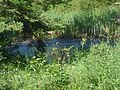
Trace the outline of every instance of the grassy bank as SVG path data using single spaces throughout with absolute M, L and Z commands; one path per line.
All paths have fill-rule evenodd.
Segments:
M 56 63 L 48 64 L 44 64 L 44 59 L 40 57 L 38 58 L 34 58 L 27 64 L 23 66 L 22 67 L 19 63 L 17 64 L 9 63 L 5 64 L 1 64 L 0 71 L 0 90 L 119 90 L 120 88 L 120 45 L 119 43 L 116 47 L 112 47 L 105 44 L 100 44 L 102 45 L 98 46 L 91 47 L 89 52 L 84 52 L 78 51 L 74 52 L 74 54 L 71 58 L 72 63 L 70 64 L 60 64 Z M 36 62 L 39 61 L 41 62 Z
M 117 37 L 119 36 L 120 28 L 119 20 L 120 10 L 119 6 L 113 4 L 111 5 L 106 6 L 102 5 L 94 6 L 95 2 L 87 0 L 84 1 L 75 1 L 81 6 L 75 6 L 74 3 L 70 4 L 72 6 L 62 8 L 63 9 L 62 11 L 60 7 L 56 7 L 55 9 L 44 12 L 41 16 L 45 22 L 46 23 L 53 29 L 52 32 L 53 32 L 52 34 L 53 36 L 66 37 L 79 37 L 92 36 L 90 37 L 99 36 L 106 36 L 110 38 Z M 77 8 L 72 8 L 75 7 Z M 85 4 L 87 5 L 84 5 Z

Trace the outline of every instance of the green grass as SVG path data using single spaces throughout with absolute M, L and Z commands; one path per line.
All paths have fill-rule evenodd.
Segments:
M 75 50 L 72 56 L 66 58 L 70 54 L 68 49 L 64 49 L 65 55 L 64 59 L 60 58 L 59 49 L 51 53 L 54 55 L 53 62 L 47 65 L 45 61 L 46 60 L 44 55 L 37 56 L 30 59 L 18 56 L 14 57 L 9 55 L 8 54 L 8 58 L 2 56 L 7 56 L 7 55 L 4 51 L 2 54 L 0 50 L 0 90 L 120 90 L 120 43 L 117 44 L 117 46 L 113 47 L 103 43 L 100 45 L 96 45 L 92 47 L 87 51 L 81 51 Z M 34 20 L 39 21 L 43 23 L 49 27 L 49 30 L 44 31 L 52 31 L 58 32 L 54 35 L 64 37 L 75 37 L 95 36 L 103 35 L 111 38 L 120 34 L 120 25 L 118 20 L 120 15 L 120 10 L 119 6 L 109 5 L 105 6 L 96 2 L 89 0 L 73 0 L 64 5 L 65 4 L 60 4 L 53 8 L 52 7 L 46 11 L 41 10 L 42 6 L 38 4 L 38 6 L 33 1 L 33 7 L 32 9 L 33 13 L 29 15 L 25 15 L 20 12 L 22 16 L 17 18 L 17 15 L 13 16 L 11 20 L 15 18 L 17 20 L 22 19 L 24 23 L 26 19 L 31 22 L 34 22 Z M 5 19 L 8 23 L 4 23 L 3 17 L 0 17 L 2 21 L 0 23 L 2 32 L 1 37 L 2 41 L 0 41 L 1 45 L 0 44 L 0 49 L 5 48 L 8 42 L 14 39 L 12 32 L 11 31 L 10 36 L 7 31 L 12 30 L 18 30 L 18 31 L 27 26 L 22 27 L 22 23 L 15 23 L 14 21 L 10 23 L 9 19 Z M 37 30 L 33 28 L 33 32 L 31 33 L 37 34 L 38 38 L 40 36 L 45 37 L 44 32 L 43 34 L 44 29 Z M 24 6 L 17 10 L 17 11 L 26 9 L 26 14 L 29 7 L 29 3 L 28 6 L 24 8 Z M 12 8 L 13 14 L 16 12 L 16 4 L 15 5 L 15 12 Z M 65 61 L 69 61 L 69 63 L 65 63 Z M 27 25 L 30 26 L 27 28 L 31 28 L 31 25 Z M 2 31 L 7 30 L 6 33 Z M 58 63 L 62 61 L 62 64 Z M 3 12 L 3 16 L 7 17 L 5 16 Z M 5 38 L 9 37 L 9 39 Z M 3 10 L 4 12 L 4 7 Z
M 79 37 L 87 35 L 88 36 L 98 36 L 102 35 L 110 37 L 114 37 L 119 35 L 118 34 L 120 31 L 120 26 L 118 22 L 120 11 L 119 13 L 120 9 L 119 6 L 111 5 L 103 6 L 98 4 L 98 2 L 91 1 L 87 0 L 81 0 L 75 1 L 73 0 L 73 2 L 66 6 L 68 7 L 61 8 L 62 6 L 61 7 L 57 7 L 53 9 L 49 10 L 46 12 L 45 12 L 40 16 L 44 21 L 46 23 L 51 27 L 54 32 L 56 32 L 56 36 L 65 37 Z M 78 3 L 77 5 L 74 3 Z M 96 5 L 93 5 L 94 4 Z
M 120 90 L 120 44 L 116 44 L 118 45 L 116 47 L 112 47 L 105 44 L 101 44 L 100 46 L 95 46 L 91 47 L 89 52 L 84 52 L 78 51 L 74 52 L 74 54 L 71 59 L 73 63 L 69 64 L 60 64 L 56 63 L 46 64 L 45 66 L 44 62 L 39 63 L 36 61 L 41 60 L 43 59 L 41 58 L 36 58 L 30 61 L 28 65 L 27 63 L 26 66 L 22 67 L 18 64 L 17 65 L 12 63 L 2 64 L 1 63 L 0 72 L 0 90 Z

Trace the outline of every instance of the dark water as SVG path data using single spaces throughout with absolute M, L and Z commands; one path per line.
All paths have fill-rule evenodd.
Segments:
M 23 42 L 15 43 L 9 46 L 7 49 L 10 54 L 19 55 L 25 55 L 32 56 L 36 54 L 34 53 L 38 50 L 37 49 L 34 45 L 35 44 L 33 44 L 29 41 L 25 41 Z
M 69 47 L 73 48 L 77 48 L 79 49 L 83 48 L 86 49 L 91 48 L 89 47 L 96 44 L 100 44 L 102 41 L 103 40 L 96 38 L 98 39 L 87 39 L 83 46 L 82 45 L 81 39 L 68 38 L 64 39 L 60 38 L 56 38 L 52 39 L 42 41 L 44 42 L 44 44 L 45 52 L 49 54 L 51 54 L 51 53 L 53 50 L 53 48 L 57 48 L 59 51 L 60 54 L 61 53 L 63 52 L 60 52 L 62 50 L 60 49 L 67 48 L 71 48 Z M 12 44 L 9 48 L 10 53 L 14 54 L 17 55 L 15 54 L 20 54 L 28 56 L 33 56 L 37 53 L 35 52 L 40 52 L 43 47 L 43 45 L 37 45 L 36 47 L 36 42 L 32 42 L 28 40 L 27 41 L 16 43 L 18 44 Z M 111 46 L 112 44 L 114 45 L 115 43 L 113 39 L 112 41 L 110 41 Z M 104 39 L 105 43 L 106 42 L 108 41 Z
M 59 48 L 60 49 L 64 48 L 68 48 L 72 46 L 72 47 L 77 48 L 82 48 L 81 40 L 79 39 L 75 39 L 71 38 L 70 40 L 70 38 L 68 39 L 54 38 L 55 39 L 45 40 L 44 42 L 46 47 L 46 51 L 50 51 L 54 48 Z

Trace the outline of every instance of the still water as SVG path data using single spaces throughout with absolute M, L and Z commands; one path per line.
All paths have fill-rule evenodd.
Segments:
M 37 42 L 32 42 L 28 40 L 24 41 L 25 42 L 21 42 L 14 44 L 12 44 L 9 48 L 10 53 L 15 54 L 20 54 L 28 56 L 34 56 L 36 52 L 40 52 L 43 51 L 47 53 L 51 53 L 54 48 L 56 48 L 60 50 L 60 49 L 67 48 L 71 48 L 69 47 L 80 49 L 82 48 L 85 49 L 91 48 L 89 47 L 96 44 L 100 44 L 102 41 L 103 40 L 96 38 L 98 39 L 89 39 L 85 40 L 84 45 L 81 41 L 81 39 L 69 38 L 64 38 L 66 39 L 60 38 L 54 38 L 52 39 L 44 40 L 43 43 L 44 41 L 44 46 L 42 45 L 38 45 Z M 110 42 L 111 46 L 113 43 L 113 46 L 115 42 L 113 40 L 111 41 Z M 105 43 L 106 42 L 108 41 L 104 39 Z

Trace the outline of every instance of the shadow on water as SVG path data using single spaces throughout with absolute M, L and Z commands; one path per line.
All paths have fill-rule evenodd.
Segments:
M 60 61 L 63 60 L 68 60 L 69 61 L 65 61 L 65 63 L 69 63 L 71 61 L 69 60 L 67 59 L 70 59 L 73 54 L 74 56 L 74 52 L 77 50 L 80 51 L 82 50 L 89 51 L 90 47 L 94 46 L 95 45 L 100 45 L 102 43 L 107 43 L 109 45 L 114 47 L 115 45 L 116 47 L 116 42 L 118 42 L 114 39 L 109 40 L 106 38 L 90 38 L 86 39 L 84 43 L 83 43 L 81 39 L 68 38 L 62 39 L 64 38 L 56 38 L 52 39 L 44 41 L 44 42 L 46 46 L 46 51 L 48 55 L 47 59 L 49 64 L 51 62 L 54 60 L 62 62 Z
M 75 49 L 79 50 L 83 49 L 85 50 L 89 50 L 90 47 L 97 44 L 98 45 L 102 43 L 103 42 L 107 42 L 109 45 L 114 46 L 116 45 L 116 40 L 112 39 L 108 41 L 106 38 L 90 38 L 86 39 L 85 43 L 82 46 L 82 41 L 81 39 L 69 38 L 54 38 L 52 39 L 44 40 L 43 42 L 41 41 L 32 41 L 28 40 L 23 42 L 15 43 L 17 44 L 12 44 L 8 49 L 9 52 L 14 55 L 20 55 L 20 54 L 24 56 L 31 57 L 36 56 L 34 55 L 38 55 L 36 54 L 40 52 L 43 53 L 44 53 L 48 56 L 47 57 L 46 59 L 48 63 L 53 62 L 53 60 L 57 60 L 59 59 L 61 63 L 61 60 L 63 60 L 67 59 L 73 54 Z
M 37 41 L 31 40 L 33 41 L 29 40 L 26 40 L 26 41 L 14 43 L 10 45 L 7 49 L 10 54 L 14 55 L 18 55 L 31 56 L 29 57 L 33 56 L 38 52 L 43 52 L 41 53 L 45 52 L 45 43 L 44 45 L 43 41 L 39 41 L 38 39 Z

